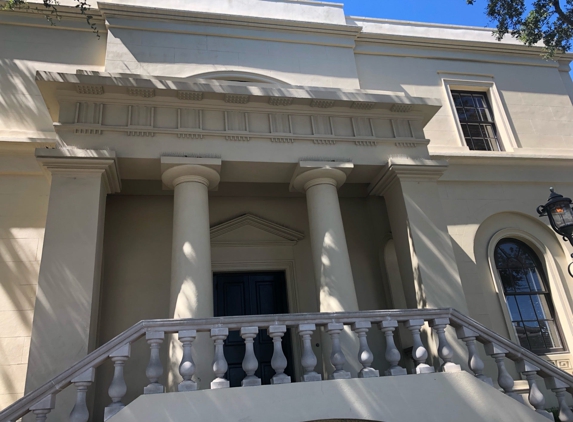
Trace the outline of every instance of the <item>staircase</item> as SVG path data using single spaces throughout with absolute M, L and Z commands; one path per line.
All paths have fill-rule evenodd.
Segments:
M 534 354 L 502 337 L 454 309 L 414 309 L 333 313 L 266 315 L 177 320 L 147 320 L 139 322 L 42 386 L 0 412 L 0 421 L 14 422 L 30 412 L 37 421 L 47 421 L 56 406 L 56 396 L 73 384 L 75 388 L 75 404 L 69 411 L 69 422 L 87 422 L 91 420 L 88 405 L 88 391 L 95 380 L 96 368 L 109 359 L 113 362 L 114 374 L 108 392 L 110 398 L 102 419 L 109 422 L 154 421 L 274 421 L 295 422 L 334 419 L 398 422 L 417 420 L 451 422 L 463 421 L 538 422 L 555 419 L 546 410 L 544 391 L 555 395 L 560 422 L 573 422 L 573 414 L 567 404 L 566 393 L 573 394 L 573 377 Z M 127 389 L 123 371 L 131 353 L 131 344 L 145 337 L 150 349 L 150 357 L 145 373 L 149 383 L 138 398 L 125 407 L 123 402 Z M 198 391 L 194 378 L 196 366 L 191 355 L 199 333 L 208 333 L 214 345 L 213 378 L 210 389 Z M 159 351 L 166 334 L 176 334 L 183 350 L 178 372 L 182 380 L 169 393 L 159 381 L 164 371 Z M 241 388 L 230 388 L 226 375 L 228 368 L 222 346 L 230 331 L 238 331 L 246 344 L 242 367 L 246 375 Z M 273 343 L 272 368 L 274 372 L 270 386 L 260 386 L 260 380 L 255 374 L 258 364 L 252 341 L 265 328 Z M 285 372 L 288 363 L 282 347 L 283 337 L 290 327 L 300 338 L 301 382 L 294 383 Z M 317 360 L 311 345 L 311 336 L 317 329 L 330 338 L 331 346 L 330 362 L 333 370 L 324 376 L 316 370 Z M 368 344 L 368 331 L 376 325 L 386 337 L 384 355 L 388 368 L 383 373 L 372 367 L 374 355 Z M 402 356 L 393 338 L 400 328 L 410 336 L 414 366 L 409 372 L 401 366 Z M 512 360 L 530 388 L 525 400 L 515 389 L 515 381 L 505 365 Z M 351 332 L 357 337 L 357 359 L 341 350 L 339 337 Z M 497 377 L 495 384 L 484 372 L 484 362 L 478 353 L 477 343 L 483 344 L 486 355 L 495 362 Z M 428 361 L 428 349 L 432 350 L 433 344 L 424 345 L 422 337 L 434 338 L 437 348 L 436 359 Z M 463 346 L 467 353 L 463 371 L 456 358 L 457 346 Z M 346 369 L 353 362 L 360 368 L 355 379 Z

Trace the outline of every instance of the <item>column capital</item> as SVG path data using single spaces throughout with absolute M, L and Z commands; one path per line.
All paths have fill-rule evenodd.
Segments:
M 191 182 L 202 183 L 210 190 L 216 189 L 220 181 L 220 174 L 221 160 L 213 158 L 173 157 L 163 156 L 161 160 L 162 180 L 165 186 L 170 189 L 174 189 L 179 183 Z
M 383 196 L 390 186 L 398 180 L 402 181 L 404 180 L 425 182 L 438 180 L 446 170 L 448 166 L 448 162 L 421 158 L 417 159 L 402 157 L 390 157 L 387 164 L 383 168 L 370 185 L 368 189 L 370 195 Z
M 52 175 L 60 175 L 74 177 L 88 177 L 96 175 L 102 175 L 103 182 L 108 193 L 118 193 L 121 189 L 121 184 L 117 162 L 116 152 L 103 150 L 71 149 L 53 149 L 39 148 L 35 150 L 36 158 L 40 165 Z
M 349 162 L 344 162 L 300 161 L 291 180 L 290 187 L 290 191 L 306 192 L 307 189 L 318 184 L 329 184 L 339 188 L 345 183 L 347 176 L 353 169 L 353 163 Z

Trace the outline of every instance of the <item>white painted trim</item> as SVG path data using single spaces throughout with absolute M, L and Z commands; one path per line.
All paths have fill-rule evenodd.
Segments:
M 231 272 L 246 272 L 269 271 L 284 271 L 285 275 L 288 299 L 288 303 L 289 313 L 299 313 L 298 291 L 297 290 L 295 264 L 294 260 L 269 260 L 265 261 L 252 261 L 230 262 L 212 262 L 212 273 Z M 293 358 L 293 377 L 296 381 L 302 376 L 303 372 L 300 360 L 301 352 L 301 342 L 300 337 L 293 328 L 291 331 L 291 339 Z
M 507 303 L 503 290 L 502 281 L 496 268 L 494 254 L 496 246 L 501 239 L 511 238 L 522 241 L 532 248 L 538 255 L 546 275 L 556 315 L 560 321 L 568 321 L 571 314 L 571 308 L 566 298 L 562 280 L 555 264 L 555 260 L 548 247 L 535 237 L 528 232 L 515 228 L 506 228 L 498 231 L 493 235 L 488 244 L 487 254 L 490 271 L 501 306 L 505 321 L 512 341 L 519 345 L 519 341 L 511 320 Z M 562 355 L 571 350 L 571 344 L 570 340 L 573 335 L 570 324 L 566 323 L 560 323 L 559 326 L 563 335 L 565 352 L 552 353 L 547 355 Z
M 466 90 L 486 93 L 491 104 L 501 149 L 507 152 L 512 152 L 520 147 L 517 143 L 515 135 L 509 123 L 507 116 L 507 111 L 504 106 L 494 81 L 488 80 L 469 80 L 442 78 L 442 82 L 445 89 L 450 109 L 458 131 L 460 146 L 466 146 L 463 134 L 451 93 L 451 90 Z

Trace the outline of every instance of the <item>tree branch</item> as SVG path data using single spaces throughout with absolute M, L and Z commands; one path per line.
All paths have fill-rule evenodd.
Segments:
M 563 21 L 569 25 L 571 27 L 573 27 L 573 21 L 563 10 L 560 5 L 559 0 L 552 0 L 552 3 L 558 15 L 561 19 Z

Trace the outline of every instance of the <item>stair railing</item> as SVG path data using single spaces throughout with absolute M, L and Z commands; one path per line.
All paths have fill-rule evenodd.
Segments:
M 266 329 L 273 340 L 273 354 L 271 365 L 275 372 L 271 384 L 287 384 L 292 380 L 284 371 L 288 363 L 282 348 L 282 340 L 288 328 L 295 329 L 301 340 L 301 365 L 304 370 L 300 382 L 322 381 L 323 375 L 316 371 L 317 359 L 312 349 L 310 339 L 314 330 L 321 329 L 332 339 L 332 351 L 330 358 L 332 369 L 325 379 L 349 378 L 350 374 L 344 369 L 347 359 L 340 346 L 339 335 L 348 326 L 358 338 L 357 360 L 362 367 L 357 376 L 364 378 L 381 376 L 379 371 L 371 367 L 375 355 L 368 345 L 367 333 L 375 325 L 382 331 L 386 340 L 386 348 L 383 352 L 389 367 L 382 375 L 387 376 L 407 375 L 407 371 L 399 365 L 402 356 L 394 341 L 395 330 L 401 325 L 410 331 L 413 345 L 412 356 L 415 366 L 412 374 L 417 375 L 435 372 L 458 372 L 462 369 L 455 361 L 454 350 L 445 334 L 452 329 L 468 349 L 468 366 L 477 378 L 493 386 L 494 382 L 484 374 L 484 362 L 477 352 L 476 342 L 483 344 L 487 355 L 493 359 L 497 367 L 497 385 L 510 397 L 522 402 L 522 397 L 515 392 L 513 379 L 505 365 L 506 358 L 515 362 L 529 385 L 528 401 L 535 410 L 549 419 L 554 419 L 545 409 L 545 399 L 537 383 L 542 377 L 547 388 L 554 393 L 559 404 L 559 422 L 573 422 L 573 414 L 566 402 L 566 392 L 573 394 L 573 377 L 545 360 L 488 329 L 476 321 L 452 309 L 411 309 L 331 313 L 317 313 L 221 317 L 202 319 L 170 319 L 141 321 L 97 349 L 65 371 L 0 412 L 0 421 L 14 422 L 29 412 L 34 413 L 37 422 L 46 421 L 55 406 L 57 394 L 72 384 L 76 386 L 76 402 L 70 413 L 69 422 L 87 422 L 90 415 L 86 400 L 87 391 L 94 381 L 95 369 L 109 358 L 114 364 L 114 375 L 108 390 L 110 401 L 104 412 L 104 420 L 109 419 L 125 406 L 122 401 L 128 389 L 123 374 L 123 367 L 130 357 L 132 343 L 145 337 L 150 349 L 150 357 L 146 372 L 150 384 L 144 388 L 143 394 L 163 393 L 167 390 L 158 381 L 164 371 L 159 352 L 166 333 L 177 333 L 184 352 L 178 369 L 183 380 L 178 386 L 177 391 L 193 391 L 198 388 L 193 378 L 196 366 L 191 357 L 193 344 L 199 331 L 209 333 L 214 345 L 215 355 L 213 366 L 214 379 L 211 383 L 211 389 L 230 387 L 226 378 L 227 364 L 223 350 L 223 344 L 230 331 L 238 331 L 245 342 L 245 357 L 242 365 L 246 375 L 242 385 L 261 385 L 255 374 L 258 363 L 252 344 L 261 329 Z M 422 340 L 421 329 L 427 325 L 432 329 L 436 340 L 440 365 L 435 368 L 427 363 L 428 352 Z

